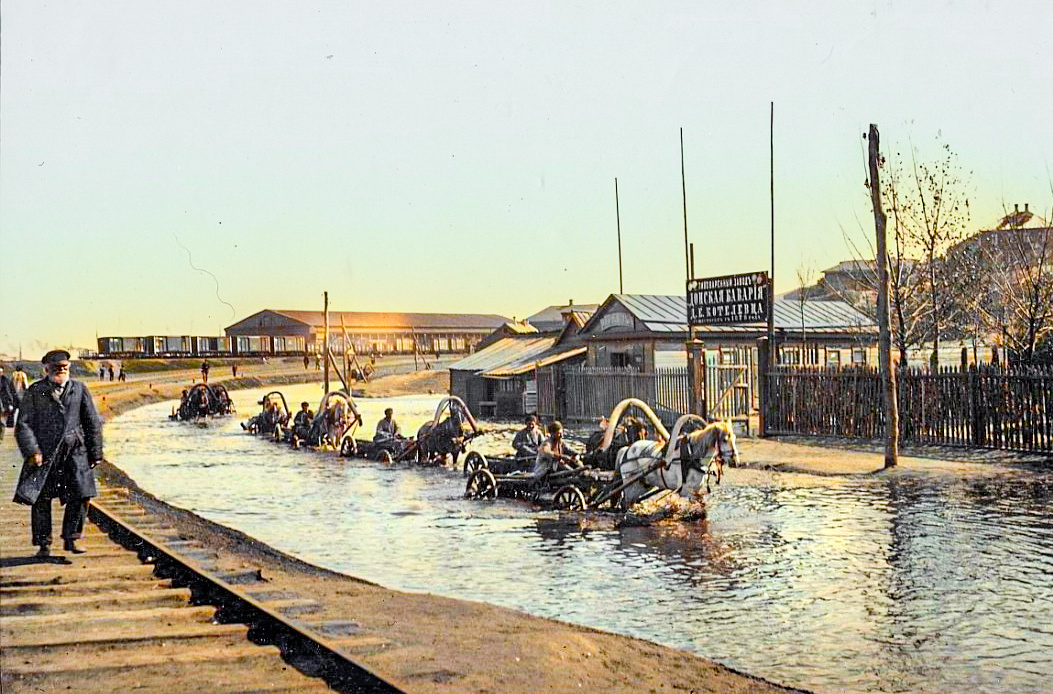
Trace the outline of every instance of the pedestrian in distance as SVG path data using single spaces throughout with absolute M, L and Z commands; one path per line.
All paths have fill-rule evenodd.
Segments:
M 0 440 L 3 440 L 7 427 L 13 426 L 14 420 L 14 413 L 18 405 L 18 396 L 13 383 L 9 376 L 5 373 L 2 365 L 0 365 Z
M 309 365 L 310 361 L 308 355 L 305 353 L 303 356 L 303 361 L 304 369 L 307 370 L 309 369 Z
M 106 369 L 105 365 L 101 365 L 99 369 L 99 379 L 100 381 L 104 381 L 106 376 Z
M 206 360 L 202 362 L 201 367 L 202 382 L 207 383 L 208 374 L 210 369 L 210 364 Z
M 232 370 L 232 375 L 235 379 L 236 378 L 238 374 L 237 375 L 238 368 L 236 364 L 232 364 L 231 368 Z
M 29 385 L 22 399 L 16 430 L 16 437 L 24 461 L 14 497 L 15 502 L 31 506 L 32 543 L 39 547 L 37 556 L 49 557 L 52 537 L 52 499 L 57 498 L 65 505 L 61 534 L 65 552 L 84 553 L 74 542 L 81 537 L 89 499 L 97 494 L 93 469 L 103 458 L 103 443 L 101 421 L 89 391 L 84 384 L 70 377 L 70 354 L 64 350 L 51 350 L 42 358 L 46 377 Z
M 126 373 L 123 364 L 119 367 L 118 382 L 126 382 Z
M 114 370 L 112 365 L 108 365 L 107 368 L 108 374 L 108 378 L 111 383 L 114 379 Z
M 15 391 L 18 398 L 20 400 L 23 392 L 27 389 L 29 384 L 28 377 L 23 369 L 23 368 L 20 362 L 16 367 L 13 378 Z

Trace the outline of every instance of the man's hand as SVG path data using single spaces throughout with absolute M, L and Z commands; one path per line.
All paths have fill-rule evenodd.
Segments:
M 33 465 L 38 466 L 42 466 L 44 463 L 43 457 L 41 453 L 37 452 L 32 455 L 31 460 Z

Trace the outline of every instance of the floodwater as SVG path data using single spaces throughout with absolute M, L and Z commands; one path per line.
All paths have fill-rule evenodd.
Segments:
M 308 562 L 396 588 L 488 602 L 682 648 L 776 682 L 820 692 L 862 691 L 977 692 L 1053 691 L 1053 472 L 1036 470 L 1000 471 L 978 467 L 975 474 L 899 474 L 845 479 L 731 469 L 709 499 L 705 522 L 613 529 L 612 524 L 536 510 L 517 501 L 474 502 L 461 499 L 465 482 L 459 471 L 395 466 L 279 446 L 243 433 L 238 422 L 257 412 L 262 391 L 233 392 L 239 416 L 201 426 L 167 420 L 170 404 L 148 406 L 120 416 L 107 425 L 108 457 L 148 490 L 172 504 L 241 531 Z M 370 431 L 386 406 L 393 406 L 406 434 L 431 417 L 440 395 L 357 401 Z M 289 403 L 320 400 L 318 386 L 283 387 Z

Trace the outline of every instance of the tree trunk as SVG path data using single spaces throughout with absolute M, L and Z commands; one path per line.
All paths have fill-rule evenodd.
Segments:
M 880 156 L 878 128 L 871 123 L 869 133 L 869 168 L 872 200 L 876 231 L 876 255 L 875 262 L 878 278 L 877 317 L 879 328 L 879 365 L 882 381 L 882 400 L 886 415 L 885 448 L 884 466 L 889 469 L 898 463 L 899 434 L 899 420 L 897 394 L 896 373 L 891 367 L 891 337 L 889 307 L 889 268 L 886 238 L 886 218 L 881 206 L 881 192 L 878 169 Z

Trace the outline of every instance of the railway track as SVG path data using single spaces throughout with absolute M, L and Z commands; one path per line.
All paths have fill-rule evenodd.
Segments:
M 0 506 L 0 687 L 7 694 L 22 692 L 113 692 L 130 690 L 147 694 L 217 694 L 347 692 L 399 692 L 399 688 L 354 662 L 343 650 L 355 637 L 341 634 L 340 624 L 308 622 L 312 601 L 266 591 L 257 571 L 222 573 L 211 551 L 196 541 L 188 540 L 128 499 L 124 491 L 100 487 L 100 496 L 92 503 L 82 545 L 89 553 L 80 555 L 58 552 L 45 560 L 34 557 L 28 542 L 29 509 L 11 504 Z M 6 464 L 0 475 L 1 488 L 13 487 L 13 470 Z

